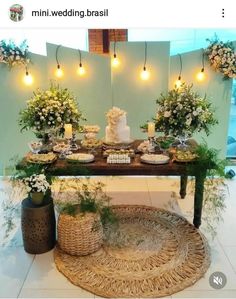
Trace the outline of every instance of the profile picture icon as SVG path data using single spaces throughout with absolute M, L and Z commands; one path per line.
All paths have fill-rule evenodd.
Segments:
M 21 21 L 23 19 L 24 15 L 24 10 L 23 6 L 18 4 L 16 4 L 12 5 L 9 9 L 9 16 L 12 21 L 17 22 Z

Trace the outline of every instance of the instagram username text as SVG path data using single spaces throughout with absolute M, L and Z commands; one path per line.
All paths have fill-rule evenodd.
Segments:
M 89 10 L 91 9 L 83 10 L 68 9 L 62 10 L 51 10 L 47 9 L 45 10 L 39 9 L 41 10 L 36 10 L 32 11 L 32 17 L 77 17 L 81 18 L 90 17 L 108 17 L 108 9 L 98 10 Z

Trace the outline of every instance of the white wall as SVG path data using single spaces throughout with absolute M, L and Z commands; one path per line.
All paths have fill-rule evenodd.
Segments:
M 120 107 L 128 112 L 128 124 L 130 125 L 132 138 L 147 138 L 142 132 L 141 134 L 140 126 L 156 115 L 156 100 L 161 92 L 166 92 L 168 88 L 169 66 L 169 42 L 147 42 L 147 68 L 150 72 L 150 78 L 147 82 L 140 79 L 140 71 L 142 70 L 144 62 L 144 42 L 118 42 L 116 47 L 117 51 L 117 57 L 119 57 L 121 61 L 120 67 L 117 70 L 113 68 L 112 80 L 113 104 Z

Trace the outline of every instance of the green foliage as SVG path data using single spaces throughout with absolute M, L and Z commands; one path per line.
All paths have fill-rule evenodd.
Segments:
M 103 225 L 107 225 L 105 224 L 109 223 L 113 224 L 117 222 L 117 218 L 113 212 L 110 208 L 111 207 L 103 207 L 101 210 L 101 220 Z
M 194 151 L 198 158 L 197 159 L 194 165 L 190 165 L 189 168 L 194 168 L 195 173 L 196 172 L 201 172 L 202 170 L 206 170 L 207 172 L 207 176 L 212 176 L 226 177 L 225 170 L 226 165 L 227 167 L 227 160 L 225 159 L 219 159 L 218 154 L 219 156 L 219 150 L 217 150 L 213 148 L 209 148 L 206 142 L 204 140 L 204 143 L 197 145 Z
M 89 212 L 96 213 L 98 210 L 99 209 L 98 205 L 94 199 L 87 197 L 89 198 L 81 199 L 80 204 L 80 212 L 85 213 L 85 212 Z
M 175 138 L 170 136 L 165 136 L 161 137 L 158 137 L 155 141 L 155 143 L 159 145 L 161 149 L 168 149 L 175 140 Z
M 195 152 L 198 157 L 196 162 L 188 166 L 188 171 L 200 174 L 206 172 L 206 178 L 204 184 L 203 212 L 202 219 L 205 227 L 207 231 L 211 234 L 213 239 L 216 235 L 217 229 L 218 224 L 223 221 L 222 215 L 226 207 L 225 201 L 226 197 L 227 185 L 225 179 L 229 177 L 225 173 L 225 168 L 227 165 L 227 159 L 219 159 L 218 155 L 219 151 L 212 148 L 208 148 L 207 143 L 205 142 L 199 145 L 195 148 Z M 192 180 L 192 192 L 194 192 L 194 186 L 195 182 Z
M 104 189 L 105 185 L 99 181 L 93 181 L 88 178 L 80 179 L 81 178 L 69 179 L 70 180 L 63 179 L 58 181 L 60 187 L 58 195 L 54 196 L 54 203 L 59 212 L 68 214 L 75 217 L 77 213 L 87 213 L 85 212 L 99 213 L 103 224 L 111 223 L 115 222 L 116 218 L 109 205 L 111 198 L 105 193 Z
M 60 209 L 61 213 L 67 214 L 72 216 L 75 217 L 78 211 L 78 207 L 76 205 L 72 205 L 69 203 L 63 203 L 65 204 L 61 205 Z

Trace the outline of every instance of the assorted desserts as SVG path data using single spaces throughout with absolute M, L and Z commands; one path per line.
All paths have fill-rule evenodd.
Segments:
M 53 147 L 53 151 L 56 152 L 60 153 L 62 152 L 69 151 L 70 147 L 68 144 L 63 143 L 59 143 L 57 144 Z
M 187 150 L 183 151 L 177 150 L 175 154 L 175 160 L 178 162 L 187 162 L 195 160 L 197 157 L 197 156 L 193 151 Z
M 81 141 L 81 144 L 84 148 L 91 149 L 99 147 L 102 145 L 102 141 L 95 139 L 85 139 Z
M 140 157 L 140 158 L 142 162 L 150 164 L 165 164 L 169 162 L 170 158 L 168 156 L 161 154 L 145 154 Z
M 46 154 L 29 154 L 26 158 L 28 162 L 32 163 L 43 164 L 47 164 L 51 163 L 55 161 L 57 157 L 54 153 L 50 152 Z
M 134 157 L 135 155 L 135 151 L 132 149 L 108 149 L 103 152 L 103 156 L 106 157 L 110 155 L 128 155 L 130 157 Z
M 67 161 L 72 162 L 88 163 L 94 161 L 94 155 L 90 154 L 82 153 L 76 153 L 68 155 L 67 154 L 66 159 Z
M 98 133 L 100 129 L 101 128 L 97 125 L 84 125 L 83 128 L 83 132 L 86 133 Z
M 112 164 L 127 164 L 131 163 L 131 159 L 129 155 L 127 154 L 110 154 L 107 158 L 107 163 Z

